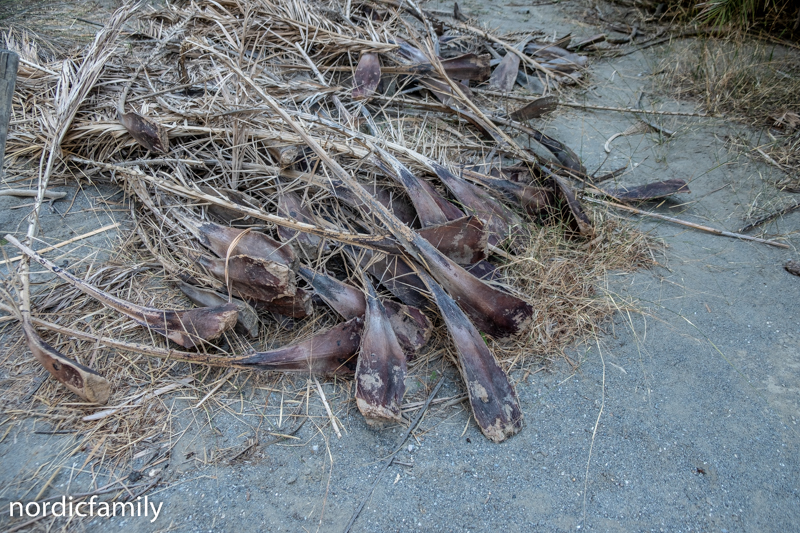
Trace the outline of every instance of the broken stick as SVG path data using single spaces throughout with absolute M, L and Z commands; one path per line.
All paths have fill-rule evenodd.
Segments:
M 781 248 L 790 248 L 789 245 L 772 240 L 764 239 L 718 229 L 693 223 L 679 219 L 642 210 L 632 207 L 612 202 L 596 199 L 587 199 L 592 202 L 632 212 L 634 213 L 664 220 L 717 235 L 757 242 Z

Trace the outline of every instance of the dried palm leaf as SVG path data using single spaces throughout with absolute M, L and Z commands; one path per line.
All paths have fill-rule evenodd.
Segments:
M 99 301 L 105 305 L 129 317 L 138 323 L 163 335 L 182 346 L 189 348 L 217 338 L 235 325 L 237 318 L 237 307 L 233 304 L 227 304 L 217 307 L 186 310 L 165 310 L 140 306 L 113 296 L 86 283 L 39 255 L 9 234 L 4 238 L 24 253 L 75 288 Z
M 355 396 L 358 409 L 364 416 L 368 424 L 381 427 L 388 422 L 397 422 L 401 420 L 400 408 L 405 391 L 406 357 L 396 337 L 385 310 L 369 281 L 365 280 L 367 291 L 367 301 L 365 321 L 355 375 L 356 389 Z

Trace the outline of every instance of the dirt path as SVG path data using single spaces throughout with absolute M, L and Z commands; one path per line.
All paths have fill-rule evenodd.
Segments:
M 526 418 L 526 430 L 499 446 L 482 438 L 463 403 L 436 408 L 423 419 L 418 440 L 410 440 L 384 475 L 356 522 L 353 531 L 777 531 L 793 531 L 800 522 L 800 280 L 782 269 L 800 244 L 800 213 L 796 212 L 765 227 L 768 234 L 787 236 L 791 251 L 714 236 L 668 224 L 642 220 L 641 225 L 666 242 L 660 268 L 612 278 L 602 287 L 621 301 L 633 300 L 645 313 L 621 313 L 599 342 L 575 348 L 568 356 L 580 364 L 574 369 L 562 362 L 533 373 L 519 371 L 513 376 Z M 217 399 L 228 407 L 211 417 L 177 397 L 170 400 L 178 415 L 170 432 L 179 436 L 169 461 L 143 456 L 119 472 L 143 472 L 130 484 L 143 485 L 156 477 L 170 484 L 147 494 L 151 502 L 164 502 L 159 519 L 121 517 L 67 525 L 67 529 L 101 531 L 124 527 L 126 531 L 342 531 L 402 430 L 368 430 L 350 401 L 347 387 L 331 381 L 323 385 L 329 403 L 345 426 L 341 440 L 332 434 L 317 394 L 310 397 L 311 418 L 292 438 L 268 446 L 266 441 L 293 428 L 289 415 L 280 428 L 259 428 L 249 409 L 258 403 L 284 401 L 279 392 L 222 386 Z M 777 194 L 770 182 L 780 177 L 773 168 L 730 150 L 725 138 L 757 134 L 724 120 L 683 117 L 656 118 L 676 135 L 641 134 L 617 139 L 607 160 L 603 145 L 607 138 L 630 127 L 636 118 L 626 114 L 561 108 L 544 129 L 576 150 L 589 168 L 615 169 L 629 161 L 638 166 L 619 181 L 626 186 L 675 177 L 689 181 L 692 194 L 658 206 L 656 212 L 736 232 L 754 199 Z M 622 58 L 595 62 L 591 68 L 592 88 L 579 97 L 590 105 L 631 106 L 641 99 L 645 108 L 693 111 L 693 104 L 672 101 L 651 75 L 667 48 L 654 48 Z M 35 434 L 31 423 L 0 425 L 0 525 L 8 523 L 8 502 L 32 499 L 30 478 L 48 458 L 48 449 L 69 447 L 72 436 Z M 581 9 L 570 3 L 535 7 L 507 1 L 502 10 L 488 3 L 466 2 L 462 8 L 509 31 L 529 27 L 586 36 L 596 32 L 580 19 Z M 81 473 L 85 452 L 54 478 L 49 495 L 90 491 L 91 473 Z M 228 459 L 245 449 L 254 433 L 261 439 L 257 453 L 215 463 L 208 458 L 213 449 Z M 461 392 L 450 378 L 438 396 L 457 397 Z M 429 384 L 439 379 L 432 367 Z

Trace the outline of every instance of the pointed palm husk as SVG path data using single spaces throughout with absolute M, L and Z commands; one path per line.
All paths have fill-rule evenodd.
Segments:
M 284 372 L 299 372 L 328 375 L 339 374 L 352 374 L 356 366 L 356 355 L 359 349 L 364 322 L 363 318 L 357 317 L 333 327 L 324 332 L 315 334 L 307 340 L 265 352 L 258 352 L 249 356 L 236 358 L 237 365 Z
M 132 137 L 142 146 L 148 150 L 158 153 L 169 153 L 169 142 L 167 132 L 163 126 L 134 112 L 119 113 L 119 120 Z
M 507 198 L 511 202 L 524 208 L 527 214 L 533 217 L 540 215 L 542 211 L 553 206 L 554 199 L 552 191 L 552 188 L 527 184 L 500 178 L 495 178 L 467 169 L 463 169 L 464 176 L 472 180 L 482 184 L 489 189 L 497 191 Z
M 288 191 L 281 193 L 278 197 L 278 213 L 283 216 L 309 224 L 317 224 L 307 207 L 303 205 L 302 199 L 294 192 Z M 278 234 L 283 242 L 292 242 L 297 244 L 305 253 L 307 257 L 313 257 L 317 252 L 322 242 L 320 237 L 308 233 L 300 232 L 287 228 L 278 226 L 277 230 Z
M 245 230 L 221 226 L 210 222 L 201 222 L 193 221 L 200 242 L 207 247 L 217 255 L 223 258 L 234 252 L 238 255 L 247 255 L 254 258 L 280 263 L 289 267 L 293 266 L 296 262 L 296 257 L 290 246 L 281 243 L 260 232 L 250 231 L 240 237 Z M 235 240 L 236 242 L 235 248 L 230 249 Z
M 470 214 L 474 215 L 484 221 L 489 232 L 489 244 L 495 246 L 499 243 L 509 238 L 513 238 L 522 226 L 523 222 L 519 216 L 484 190 L 464 180 L 457 177 L 444 167 L 438 164 L 434 164 L 435 172 L 440 179 Z
M 429 318 L 421 309 L 390 300 L 382 300 L 383 305 L 398 341 L 409 358 L 414 356 L 418 353 L 429 343 L 433 330 L 433 326 Z
M 428 226 L 416 231 L 445 255 L 460 265 L 469 265 L 487 258 L 489 235 L 482 221 L 473 215 L 435 226 Z
M 378 162 L 378 166 L 405 188 L 416 210 L 422 226 L 439 225 L 455 219 L 462 218 L 464 214 L 440 195 L 430 184 L 414 175 L 411 171 L 396 158 L 381 148 L 377 148 L 380 155 L 389 165 L 391 169 L 385 167 L 382 163 Z
M 538 98 L 532 101 L 523 107 L 510 114 L 510 116 L 513 120 L 522 121 L 528 120 L 532 118 L 538 118 L 547 113 L 555 110 L 558 105 L 558 97 L 550 95 Z
M 50 374 L 74 393 L 87 401 L 100 404 L 106 404 L 111 394 L 111 384 L 107 379 L 95 371 L 66 357 L 41 339 L 28 321 L 22 321 L 22 327 L 27 343 L 33 355 L 37 360 Z
M 101 404 L 107 403 L 111 393 L 111 384 L 106 378 L 90 368 L 68 358 L 47 343 L 42 340 L 29 320 L 22 319 L 19 309 L 13 302 L 9 301 L 10 307 L 5 306 L 0 303 L 4 310 L 9 311 L 20 319 L 24 336 L 34 358 L 57 380 L 78 396 L 89 402 Z
M 354 85 L 351 96 L 355 100 L 363 99 L 370 96 L 374 93 L 380 82 L 381 74 L 381 68 L 378 54 L 374 53 L 363 53 L 360 58 L 354 76 Z
M 430 304 L 424 295 L 425 287 L 414 270 L 402 256 L 378 253 L 370 250 L 356 250 L 347 246 L 348 251 L 359 267 L 365 270 L 393 295 L 406 305 L 422 308 Z
M 405 391 L 406 357 L 396 337 L 385 310 L 370 282 L 365 280 L 367 291 L 367 302 L 364 327 L 355 375 L 356 390 L 355 394 L 357 406 L 369 425 L 380 427 L 388 423 L 401 421 L 400 408 Z
M 538 130 L 533 128 L 529 128 L 532 136 L 535 140 L 549 150 L 556 158 L 563 167 L 575 173 L 581 177 L 586 177 L 586 170 L 578 156 L 566 145 L 544 134 Z M 528 128 L 524 131 L 528 132 Z
M 489 81 L 489 85 L 503 92 L 511 92 L 515 85 L 520 64 L 520 58 L 516 55 L 512 53 L 507 53 L 490 77 Z
M 178 286 L 181 291 L 194 303 L 203 307 L 217 307 L 222 306 L 228 303 L 229 299 L 228 297 L 211 289 L 197 287 L 181 281 Z M 256 311 L 244 301 L 231 297 L 230 302 L 236 305 L 238 313 L 235 330 L 252 338 L 257 338 L 259 329 L 259 320 Z
M 671 180 L 659 181 L 631 188 L 621 187 L 613 189 L 607 188 L 602 189 L 602 192 L 615 199 L 621 201 L 645 201 L 663 198 L 678 193 L 690 193 L 687 183 L 683 180 L 679 179 L 669 179 Z
M 523 417 L 516 393 L 507 376 L 499 365 L 478 331 L 464 313 L 436 282 L 422 272 L 420 275 L 427 285 L 441 312 L 458 354 L 458 366 L 466 386 L 474 418 L 485 436 L 495 442 L 500 442 L 520 431 L 523 423 Z
M 195 260 L 214 276 L 227 284 L 229 292 L 259 308 L 262 308 L 295 318 L 304 318 L 312 313 L 310 298 L 307 293 L 296 287 L 296 282 L 293 271 L 283 263 L 257 258 L 242 254 L 237 254 L 224 259 L 214 258 L 202 255 Z
M 39 255 L 10 235 L 6 235 L 5 239 L 18 248 L 25 254 L 80 291 L 96 299 L 105 305 L 129 317 L 141 325 L 157 332 L 186 348 L 194 347 L 205 341 L 214 340 L 236 324 L 237 316 L 237 308 L 233 303 L 211 308 L 199 308 L 188 310 L 165 310 L 140 306 L 113 296 L 86 283 Z
M 572 189 L 564 179 L 554 174 L 550 174 L 550 181 L 554 190 L 556 207 L 560 213 L 559 220 L 563 220 L 568 224 L 572 231 L 584 237 L 593 237 L 595 232 L 591 221 L 586 214 L 576 197 Z
M 418 353 L 429 342 L 432 332 L 432 323 L 420 308 L 403 304 L 390 300 L 382 300 L 383 305 L 396 336 L 406 354 L 410 357 Z M 298 273 L 314 288 L 315 293 L 319 296 L 335 311 L 347 319 L 365 315 L 366 303 L 364 292 L 350 285 L 342 282 L 331 277 L 301 266 Z
M 298 273 L 331 308 L 347 320 L 364 315 L 366 310 L 366 301 L 362 291 L 351 285 L 342 282 L 332 277 L 302 266 L 298 268 Z

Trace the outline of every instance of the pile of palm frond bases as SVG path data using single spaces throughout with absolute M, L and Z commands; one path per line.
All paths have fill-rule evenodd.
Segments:
M 535 307 L 510 283 L 500 283 L 498 265 L 516 262 L 531 228 L 549 225 L 583 246 L 590 246 L 597 233 L 572 190 L 571 182 L 590 179 L 572 150 L 528 125 L 529 120 L 555 108 L 554 96 L 539 97 L 509 115 L 491 98 L 521 88 L 542 95 L 560 84 L 577 82 L 587 58 L 566 50 L 568 40 L 539 44 L 530 36 L 500 39 L 467 23 L 459 13 L 438 19 L 409 1 L 196 1 L 153 10 L 122 7 L 78 58 L 46 62 L 31 47 L 16 46 L 22 56 L 14 105 L 21 126 L 11 129 L 7 154 L 37 163 L 39 186 L 38 209 L 51 176 L 73 172 L 119 184 L 132 199 L 136 236 L 196 307 L 177 311 L 145 307 L 118 297 L 38 256 L 31 248 L 38 222 L 31 216 L 27 245 L 10 235 L 5 238 L 24 252 L 15 311 L 32 354 L 65 386 L 88 401 L 105 403 L 113 387 L 108 379 L 45 344 L 34 326 L 155 357 L 227 367 L 327 374 L 355 373 L 357 406 L 371 425 L 400 420 L 407 362 L 430 341 L 433 323 L 445 324 L 476 421 L 487 438 L 499 442 L 521 430 L 523 417 L 515 391 L 489 345 L 528 334 Z M 29 272 L 31 259 L 58 275 L 66 284 L 183 348 L 168 347 L 165 339 L 137 343 L 43 321 L 32 314 Z M 247 349 L 266 320 L 296 324 L 325 317 L 311 337 L 266 351 Z M 523 132 L 553 155 L 549 158 L 516 143 L 510 134 Z

